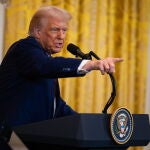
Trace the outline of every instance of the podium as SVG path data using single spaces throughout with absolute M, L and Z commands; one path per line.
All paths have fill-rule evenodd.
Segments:
M 85 150 L 97 150 L 101 149 L 112 150 L 122 150 L 126 149 L 131 146 L 145 146 L 149 143 L 150 139 L 150 129 L 149 118 L 147 114 L 133 114 L 133 118 L 134 124 L 133 133 L 130 139 L 127 143 L 123 144 L 117 144 L 113 139 L 110 132 L 110 122 L 111 114 L 78 114 L 76 115 L 68 116 L 51 120 L 46 120 L 44 121 L 16 127 L 13 129 L 15 132 L 21 139 L 30 150 L 34 149 L 38 150 L 39 149 L 44 150 L 48 149 L 57 150 L 67 150 L 65 149 L 74 150 L 82 149 Z

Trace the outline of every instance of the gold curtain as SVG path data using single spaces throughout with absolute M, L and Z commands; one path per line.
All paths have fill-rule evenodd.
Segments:
M 119 107 L 125 107 L 131 111 L 131 113 L 144 113 L 146 85 L 148 44 L 148 33 L 150 25 L 150 0 L 12 0 L 6 10 L 6 16 L 5 37 L 4 44 L 5 48 L 4 53 L 5 54 L 10 44 L 19 39 L 27 36 L 29 22 L 33 14 L 40 6 L 47 5 L 55 5 L 66 9 L 73 15 L 64 50 L 59 54 L 68 57 L 74 57 L 65 50 L 68 43 L 73 43 L 77 45 L 86 53 L 92 50 L 95 53 L 100 57 L 104 58 L 109 56 L 114 57 L 120 57 L 124 58 L 124 62 L 117 65 L 115 74 L 114 74 L 117 84 L 117 95 L 113 104 L 108 110 L 108 113 L 111 113 Z M 83 113 L 101 113 L 111 93 L 111 82 L 109 76 L 107 75 L 102 76 L 99 71 L 89 72 L 85 77 L 79 78 L 73 78 L 59 79 L 61 87 L 62 98 L 77 111 Z M 140 147 L 130 149 L 141 149 Z

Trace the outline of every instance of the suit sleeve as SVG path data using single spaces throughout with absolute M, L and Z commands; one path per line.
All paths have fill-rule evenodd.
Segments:
M 66 77 L 70 77 L 83 76 L 78 74 L 77 73 L 77 69 L 80 64 L 82 60 L 80 59 L 73 58 L 55 57 L 53 58 L 48 56 L 41 47 L 38 46 L 40 45 L 25 43 L 20 43 L 15 46 L 15 50 L 13 55 L 17 66 L 17 71 L 21 74 L 26 77 L 32 77 L 36 78 L 36 77 L 55 78 Z

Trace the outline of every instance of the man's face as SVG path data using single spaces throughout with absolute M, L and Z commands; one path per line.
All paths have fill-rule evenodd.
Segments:
M 51 18 L 47 20 L 45 19 L 43 20 L 42 25 L 42 26 L 38 32 L 38 37 L 37 35 L 38 40 L 42 46 L 47 52 L 52 54 L 60 52 L 64 45 L 64 43 L 68 26 L 67 22 L 61 19 L 54 19 Z

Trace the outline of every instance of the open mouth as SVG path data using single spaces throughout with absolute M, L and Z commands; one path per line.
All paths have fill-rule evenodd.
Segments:
M 57 43 L 55 44 L 56 48 L 62 48 L 63 47 L 63 43 L 61 42 L 59 43 Z

